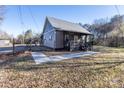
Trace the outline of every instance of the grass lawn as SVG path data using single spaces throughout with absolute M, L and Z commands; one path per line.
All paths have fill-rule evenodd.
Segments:
M 43 64 L 39 65 L 36 65 L 31 56 L 31 52 L 19 53 L 15 56 L 9 55 L 0 55 L 0 87 L 124 87 L 124 48 L 112 48 L 100 46 L 95 46 L 94 49 L 96 51 L 102 52 L 95 55 L 79 58 L 72 59 L 66 60 L 60 62 Z

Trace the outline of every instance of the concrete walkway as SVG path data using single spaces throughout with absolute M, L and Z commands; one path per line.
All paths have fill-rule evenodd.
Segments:
M 32 56 L 36 63 L 37 64 L 48 62 L 50 61 L 50 58 L 43 54 L 44 53 L 36 52 L 32 52 Z
M 38 64 L 49 62 L 54 62 L 61 61 L 66 59 L 79 58 L 80 57 L 92 55 L 97 53 L 99 52 L 93 52 L 89 51 L 91 52 L 82 52 L 78 53 L 66 54 L 55 56 L 50 56 L 48 57 L 42 53 L 38 52 L 32 52 L 32 56 L 34 59 L 37 65 Z

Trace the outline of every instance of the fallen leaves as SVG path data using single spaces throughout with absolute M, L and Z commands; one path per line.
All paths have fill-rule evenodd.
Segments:
M 118 56 L 117 49 L 115 53 L 113 49 L 110 50 L 114 52 L 108 52 L 100 53 L 96 55 L 79 58 L 72 59 L 59 62 L 55 63 L 50 63 L 38 65 L 36 65 L 31 56 L 29 52 L 17 54 L 16 57 L 12 56 L 9 58 L 8 54 L 7 56 L 3 58 L 7 58 L 7 63 L 5 60 L 5 64 L 0 66 L 0 87 L 25 87 L 23 88 L 30 87 L 124 87 L 124 63 L 123 65 L 124 57 L 124 53 L 120 52 L 119 51 L 120 54 Z

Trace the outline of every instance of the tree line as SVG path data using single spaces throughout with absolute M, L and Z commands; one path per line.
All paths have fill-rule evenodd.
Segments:
M 33 35 L 33 31 L 30 29 L 25 32 L 21 34 L 19 34 L 15 40 L 15 43 L 18 44 L 33 44 L 38 45 L 36 44 L 41 44 L 41 33 L 34 33 Z
M 116 15 L 111 18 L 106 18 L 98 19 L 93 22 L 93 24 L 86 24 L 82 25 L 83 27 L 89 31 L 94 34 L 94 44 L 99 45 L 101 45 L 113 47 L 124 47 L 124 15 Z

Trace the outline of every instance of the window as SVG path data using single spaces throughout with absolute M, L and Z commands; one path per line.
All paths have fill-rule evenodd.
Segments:
M 52 40 L 52 35 L 50 35 L 49 38 L 49 40 Z
M 49 40 L 52 40 L 53 38 L 54 33 L 52 31 L 49 36 Z
M 69 40 L 69 35 L 67 34 L 65 34 L 65 40 Z

